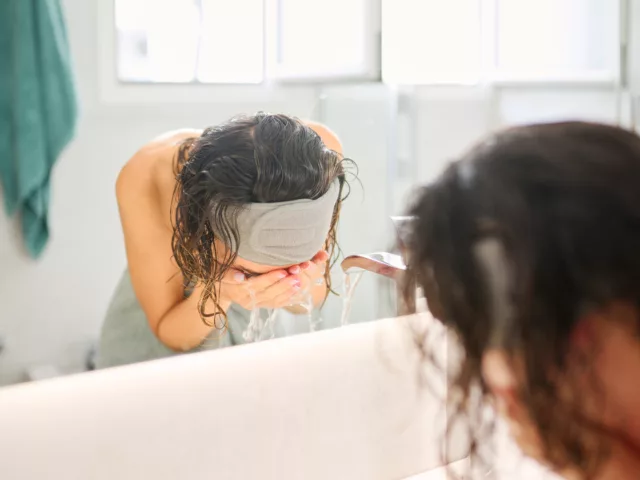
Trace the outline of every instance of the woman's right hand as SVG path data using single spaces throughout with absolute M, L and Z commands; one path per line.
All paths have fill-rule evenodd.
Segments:
M 268 308 L 273 309 L 282 308 L 290 305 L 293 298 L 301 289 L 301 280 L 300 275 L 290 273 L 282 269 L 276 270 L 247 279 L 242 272 L 231 268 L 226 273 L 221 283 L 220 290 L 220 297 L 223 302 L 227 301 L 238 305 L 248 310 L 256 308 Z

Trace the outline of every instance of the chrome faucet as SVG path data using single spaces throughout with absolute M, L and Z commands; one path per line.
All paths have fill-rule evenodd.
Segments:
M 416 298 L 415 294 L 409 298 L 404 297 L 401 287 L 408 281 L 412 283 L 414 287 L 411 291 L 415 291 L 415 278 L 407 278 L 407 236 L 414 217 L 390 217 L 396 231 L 396 241 L 400 255 L 386 252 L 377 252 L 365 254 L 357 254 L 346 257 L 340 264 L 345 273 L 358 270 L 363 270 L 375 273 L 396 280 L 396 292 L 397 312 L 399 316 L 415 312 Z

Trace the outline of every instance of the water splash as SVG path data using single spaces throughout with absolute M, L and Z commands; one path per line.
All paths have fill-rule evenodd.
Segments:
M 314 318 L 314 305 L 312 292 L 310 286 L 297 294 L 292 298 L 291 305 L 300 308 L 305 311 L 296 315 L 299 316 L 304 316 L 306 317 L 310 332 L 311 331 L 316 331 L 319 323 Z
M 268 311 L 268 316 L 266 320 L 260 333 L 259 340 L 269 340 L 275 338 L 275 324 L 277 319 L 278 309 L 272 309 Z
M 251 302 L 251 307 L 248 325 L 242 333 L 244 341 L 250 343 L 276 338 L 276 325 L 280 309 L 263 309 L 258 307 L 254 290 L 247 289 Z M 306 317 L 310 332 L 315 332 L 321 329 L 323 320 L 319 312 L 315 312 L 311 285 L 297 294 L 292 298 L 290 306 L 295 306 L 304 311 L 295 315 L 297 318 Z M 347 272 L 344 277 L 344 284 L 342 297 L 343 301 L 341 316 L 341 326 L 348 325 L 354 293 L 364 271 Z M 264 319 L 263 310 L 267 311 L 267 315 Z
M 300 305 L 306 310 L 306 315 L 309 326 L 309 330 L 312 332 L 318 330 L 319 322 L 315 321 L 313 314 L 314 309 L 313 296 L 310 289 L 307 289 L 301 293 L 301 301 Z
M 255 293 L 252 289 L 248 288 L 247 290 L 250 297 L 251 302 L 251 306 L 249 322 L 247 327 L 242 334 L 243 338 L 246 342 L 253 342 L 259 340 L 263 325 L 262 324 L 262 320 L 259 307 L 258 309 L 256 303 Z
M 307 292 L 308 296 L 308 302 L 309 306 L 308 311 L 309 332 L 315 332 L 321 329 L 324 322 L 319 310 L 314 318 L 313 311 L 314 306 L 313 301 L 313 297 L 310 291 Z M 321 267 L 321 272 L 319 278 L 315 281 L 315 285 L 320 286 L 324 286 L 327 290 L 328 295 L 328 287 L 326 284 L 326 272 L 327 264 L 323 264 Z
M 280 309 L 262 309 L 256 306 L 255 293 L 249 290 L 249 294 L 252 300 L 249 321 L 247 327 L 242 334 L 243 338 L 246 342 L 254 342 L 271 339 L 275 338 L 275 327 Z M 323 319 L 316 320 L 313 315 L 314 311 L 313 296 L 310 288 L 301 291 L 292 298 L 291 306 L 301 307 L 305 312 L 295 316 L 305 316 L 309 325 L 309 331 L 317 331 Z M 267 319 L 263 318 L 262 310 L 267 311 Z
M 355 272 L 351 272 L 345 273 L 344 278 L 343 303 L 341 318 L 341 325 L 344 326 L 348 324 L 349 320 L 354 292 L 357 285 L 365 271 L 357 271 Z

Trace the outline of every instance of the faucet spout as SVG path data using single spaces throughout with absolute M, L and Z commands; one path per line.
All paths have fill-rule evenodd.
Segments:
M 349 255 L 341 263 L 341 267 L 345 273 L 355 270 L 363 270 L 385 276 L 393 279 L 397 279 L 399 273 L 406 270 L 406 266 L 403 261 L 400 255 L 384 252 L 374 252 L 376 253 Z
M 395 254 L 387 252 L 379 252 L 364 254 L 356 254 L 346 257 L 341 263 L 341 267 L 345 273 L 358 270 L 368 271 L 392 279 L 396 282 L 397 298 L 397 311 L 398 315 L 404 315 L 415 311 L 415 298 L 403 298 L 401 288 L 401 284 L 410 280 L 414 284 L 413 279 L 406 278 L 407 273 L 406 252 L 407 254 L 406 243 L 413 217 L 390 217 L 396 230 L 396 241 L 400 254 Z

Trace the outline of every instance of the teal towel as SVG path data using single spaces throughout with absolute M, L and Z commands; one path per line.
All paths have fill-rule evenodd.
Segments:
M 77 105 L 72 74 L 69 47 L 60 0 L 0 0 L 0 178 L 3 187 L 5 208 L 8 215 L 20 214 L 25 248 L 32 257 L 37 258 L 42 252 L 49 238 L 48 213 L 51 169 L 62 151 L 73 137 L 77 118 Z

